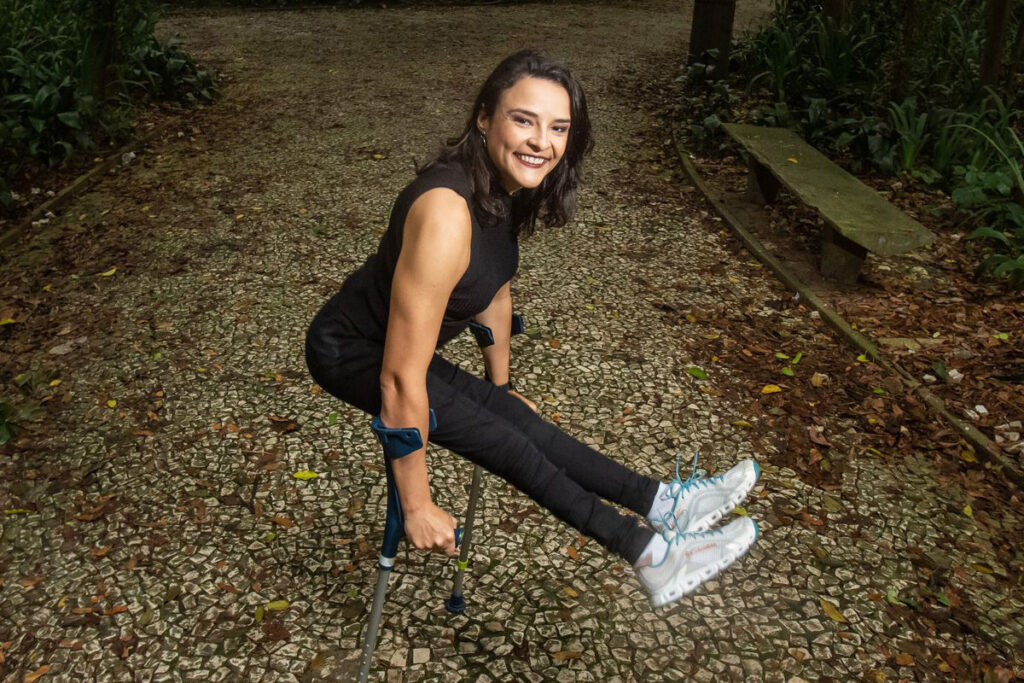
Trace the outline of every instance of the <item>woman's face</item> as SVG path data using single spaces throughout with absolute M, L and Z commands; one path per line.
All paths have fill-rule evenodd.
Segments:
M 564 155 L 569 136 L 570 116 L 570 99 L 567 91 L 560 84 L 544 79 L 526 76 L 521 78 L 511 87 L 501 93 L 494 115 L 489 118 L 481 110 L 477 120 L 478 127 L 486 136 L 487 152 L 500 173 L 504 187 L 510 194 L 521 188 L 536 188 Z

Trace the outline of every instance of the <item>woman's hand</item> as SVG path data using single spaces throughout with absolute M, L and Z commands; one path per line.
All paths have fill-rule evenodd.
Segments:
M 507 393 L 514 396 L 525 403 L 533 412 L 537 413 L 538 409 L 536 405 L 531 401 L 523 396 L 515 390 L 509 390 Z
M 454 517 L 431 502 L 414 512 L 405 514 L 404 526 L 406 537 L 416 549 L 440 552 L 450 555 L 456 555 L 458 551 L 455 544 L 455 530 L 458 525 Z

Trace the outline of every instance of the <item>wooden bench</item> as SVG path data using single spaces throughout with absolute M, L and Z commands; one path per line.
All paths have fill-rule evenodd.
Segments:
M 931 243 L 935 238 L 934 234 L 891 204 L 883 197 L 832 162 L 789 129 L 737 124 L 723 124 L 726 133 L 747 150 L 749 171 L 747 197 L 760 205 L 773 202 L 782 186 L 803 202 L 817 210 L 826 223 L 822 239 L 820 270 L 827 277 L 846 283 L 854 283 L 868 251 L 886 256 L 901 254 Z

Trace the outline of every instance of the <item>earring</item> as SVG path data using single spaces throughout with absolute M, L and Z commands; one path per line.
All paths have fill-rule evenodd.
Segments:
M 487 139 L 485 134 L 481 131 L 480 130 L 480 134 L 484 147 L 488 146 L 487 145 Z

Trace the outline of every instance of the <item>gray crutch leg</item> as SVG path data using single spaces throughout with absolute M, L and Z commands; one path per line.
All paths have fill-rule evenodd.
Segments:
M 462 539 L 460 555 L 457 564 L 457 570 L 454 581 L 452 593 L 445 605 L 447 610 L 453 614 L 461 614 L 466 610 L 466 604 L 462 590 L 465 571 L 468 565 L 468 556 L 470 549 L 472 533 L 482 474 L 482 468 L 475 464 L 465 525 Z

